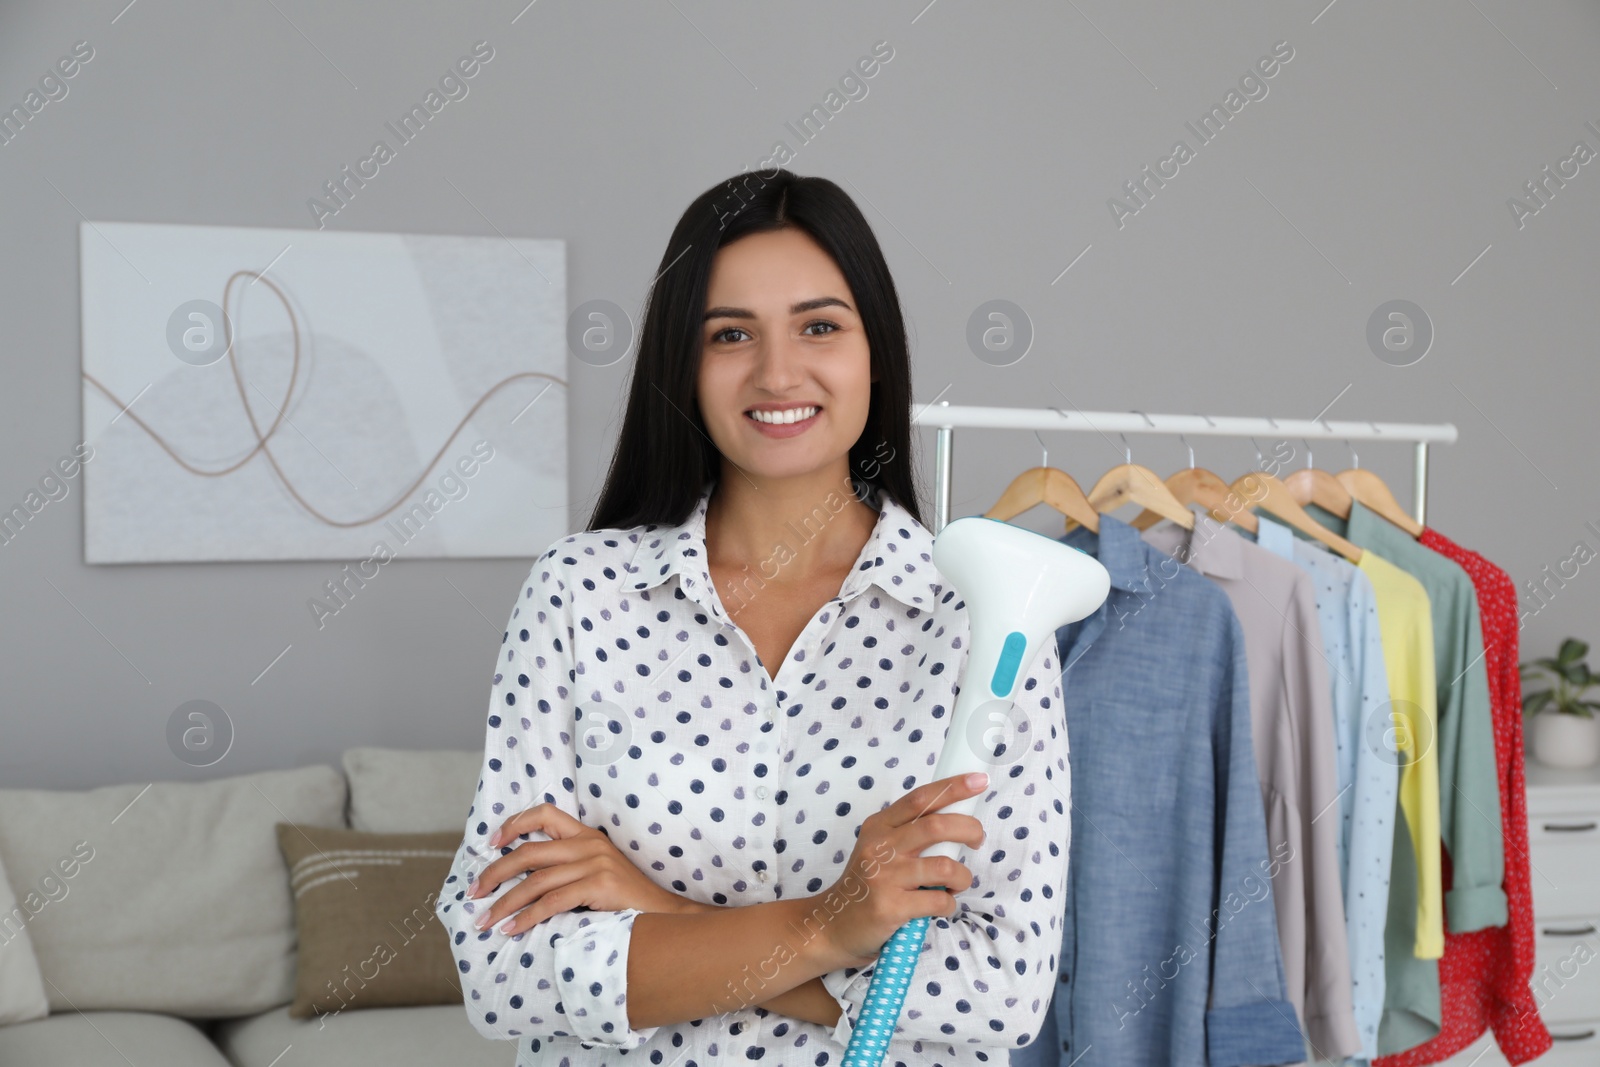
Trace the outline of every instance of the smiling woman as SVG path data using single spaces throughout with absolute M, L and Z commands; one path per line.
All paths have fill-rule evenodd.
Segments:
M 1061 678 L 1052 647 L 1041 652 L 1018 691 L 1017 757 L 990 776 L 933 778 L 971 634 L 965 604 L 931 563 L 932 537 L 920 521 L 910 453 L 910 363 L 899 300 L 876 239 L 856 206 L 834 182 L 778 171 L 731 221 L 714 210 L 721 182 L 693 202 L 672 233 L 647 305 L 619 443 L 588 529 L 555 542 L 533 563 L 496 655 L 480 784 L 436 912 L 450 935 L 472 1025 L 487 1038 L 519 1040 L 519 1062 L 700 1064 L 761 1059 L 764 1067 L 838 1064 L 859 1019 L 882 945 L 910 919 L 929 916 L 924 958 L 888 1047 L 888 1060 L 909 1065 L 989 1066 L 1038 1033 L 1056 979 L 1070 830 Z M 941 841 L 966 847 L 966 861 L 922 854 Z M 976 796 L 973 815 L 936 810 Z
M 645 312 L 623 426 L 590 528 L 621 527 L 686 517 L 704 484 L 725 474 L 724 459 L 758 483 L 761 472 L 779 479 L 841 446 L 848 454 L 831 474 L 861 473 L 864 480 L 888 491 L 920 521 L 921 514 L 910 465 L 879 469 L 882 445 L 909 455 L 911 406 L 910 357 L 898 294 L 875 237 L 853 201 L 836 184 L 820 178 L 800 178 L 780 168 L 734 216 L 722 217 L 715 206 L 726 182 L 717 184 L 689 205 L 668 241 Z M 825 441 L 804 430 L 777 450 L 746 413 L 815 405 L 833 422 Z

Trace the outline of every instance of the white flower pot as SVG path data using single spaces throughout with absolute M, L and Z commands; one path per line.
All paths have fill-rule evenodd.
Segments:
M 1600 762 L 1600 717 L 1588 718 L 1549 711 L 1541 711 L 1532 718 L 1532 744 L 1535 758 L 1545 765 L 1561 768 L 1585 768 Z

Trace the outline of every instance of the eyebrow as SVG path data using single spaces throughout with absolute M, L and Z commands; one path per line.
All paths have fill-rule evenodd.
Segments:
M 798 302 L 790 307 L 790 314 L 795 315 L 823 307 L 835 306 L 854 311 L 844 300 L 829 296 Z M 708 321 L 717 318 L 754 319 L 754 313 L 747 309 L 723 306 L 709 309 L 705 314 L 703 321 Z

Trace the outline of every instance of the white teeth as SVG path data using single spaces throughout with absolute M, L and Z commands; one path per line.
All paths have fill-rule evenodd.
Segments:
M 782 411 L 752 411 L 750 414 L 755 420 L 770 424 L 787 424 L 803 420 L 812 416 L 820 409 L 815 406 L 801 408 L 789 409 Z

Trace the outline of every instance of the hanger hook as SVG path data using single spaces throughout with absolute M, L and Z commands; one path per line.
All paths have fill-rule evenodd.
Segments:
M 1131 465 L 1131 447 L 1128 443 L 1124 433 L 1119 432 L 1119 436 L 1124 444 L 1125 454 L 1125 463 Z
M 1359 458 L 1356 451 L 1348 438 L 1344 440 L 1351 453 L 1351 463 L 1352 469 L 1359 469 Z
M 1255 449 L 1257 464 L 1258 470 L 1263 460 L 1263 458 L 1259 445 L 1259 444 L 1254 436 L 1250 436 L 1250 439 Z
M 1204 418 L 1208 426 L 1214 428 L 1216 424 L 1210 416 L 1202 414 L 1200 417 Z M 1194 461 L 1194 455 L 1192 446 L 1189 447 L 1190 457 L 1190 465 L 1191 469 L 1195 466 Z
M 1138 414 L 1143 418 L 1148 426 L 1153 429 L 1157 426 L 1147 413 L 1142 411 L 1134 410 L 1133 413 Z M 1123 436 L 1123 441 L 1125 449 L 1126 462 L 1131 465 L 1131 447 L 1129 447 L 1125 436 Z
M 1309 439 L 1302 438 L 1302 441 L 1306 448 L 1307 452 L 1307 457 L 1306 470 L 1314 469 L 1314 459 L 1312 447 L 1309 443 Z
M 1040 443 L 1042 455 L 1040 467 L 1048 467 L 1048 451 L 1038 431 L 1034 429 L 1033 434 Z
M 1193 447 L 1186 439 L 1185 435 L 1181 433 L 1177 435 L 1188 451 L 1189 462 L 1188 466 L 1191 470 L 1195 468 L 1195 455 Z

